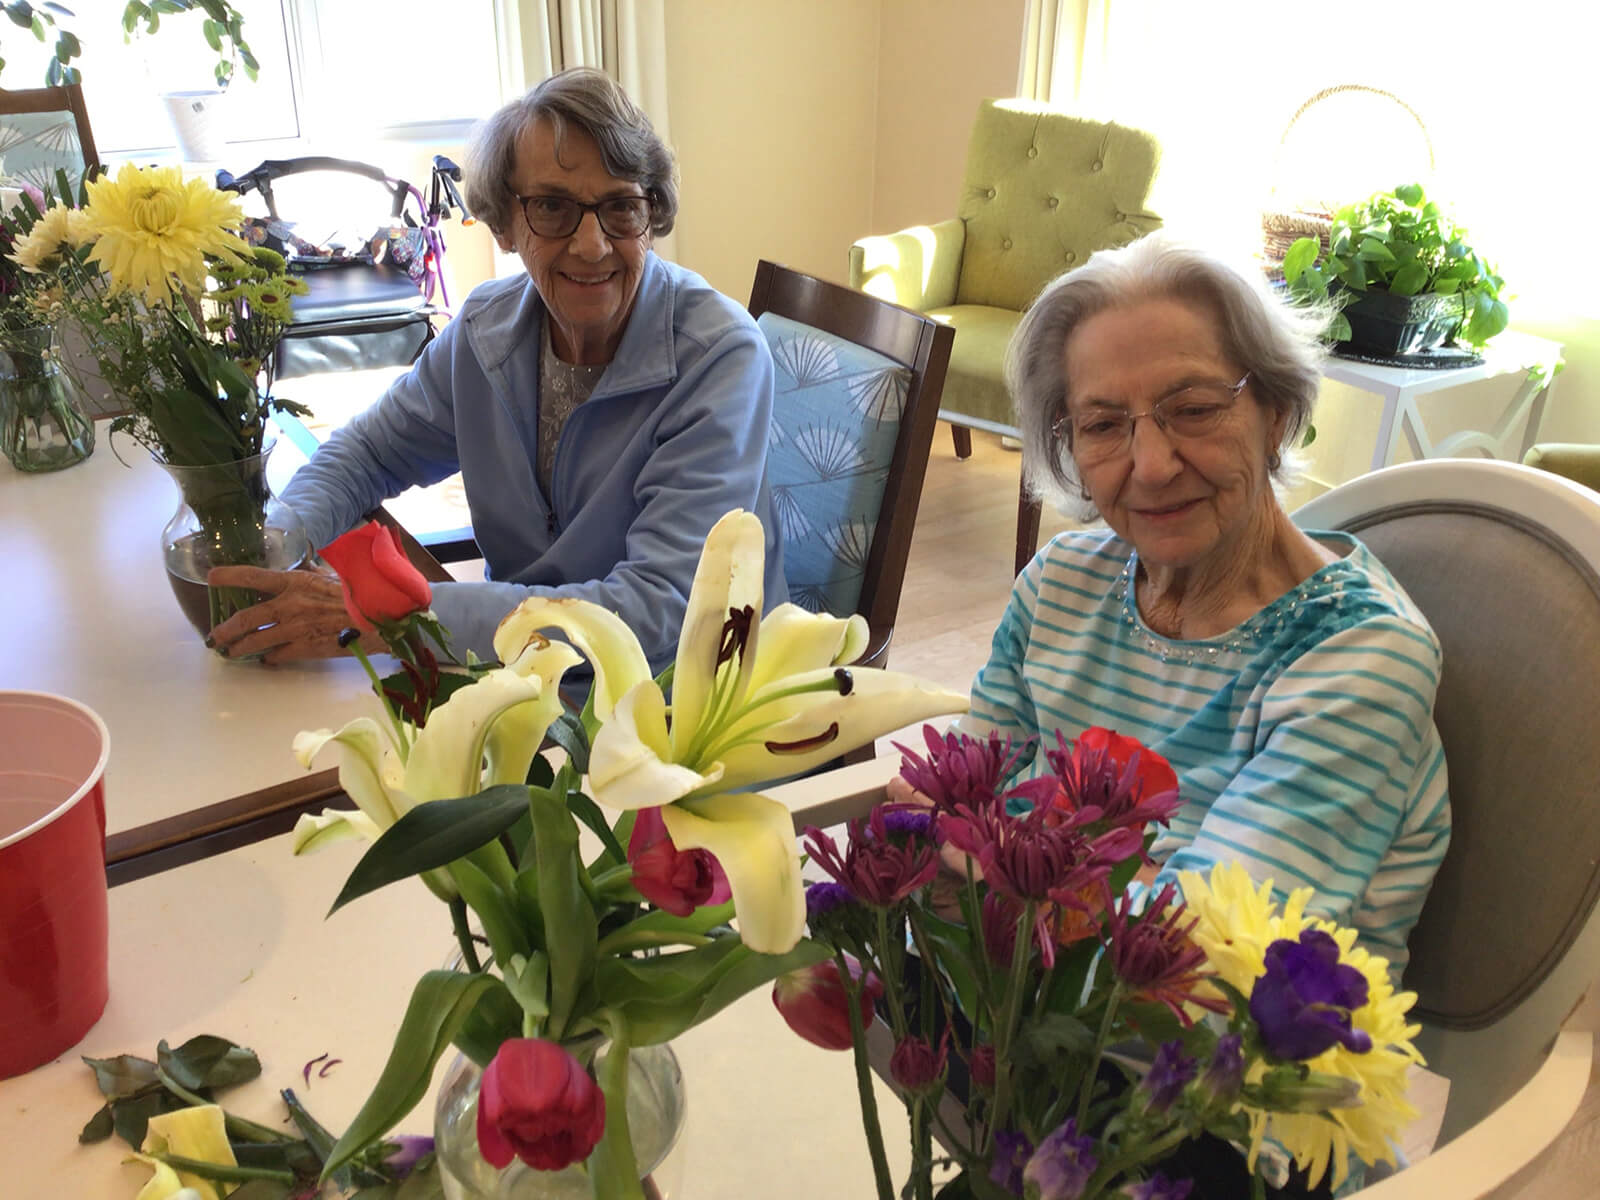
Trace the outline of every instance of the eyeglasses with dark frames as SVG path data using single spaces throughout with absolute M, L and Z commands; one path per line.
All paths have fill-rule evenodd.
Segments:
M 1178 439 L 1199 439 L 1215 432 L 1250 380 L 1248 371 L 1236 384 L 1198 383 L 1177 390 L 1160 399 L 1146 412 L 1135 414 L 1113 407 L 1092 407 L 1081 414 L 1061 416 L 1052 426 L 1052 434 L 1058 440 L 1065 438 L 1069 449 L 1080 463 L 1091 465 L 1117 457 L 1127 452 L 1131 446 L 1135 423 L 1148 416 L 1167 434 Z
M 638 238 L 649 229 L 653 212 L 653 203 L 648 196 L 618 196 L 588 204 L 560 195 L 517 196 L 529 228 L 538 236 L 550 238 L 566 238 L 575 234 L 587 213 L 594 213 L 604 234 L 609 238 L 623 240 Z

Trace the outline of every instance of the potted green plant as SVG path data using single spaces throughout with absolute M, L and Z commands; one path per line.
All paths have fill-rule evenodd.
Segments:
M 1343 207 L 1334 216 L 1326 252 L 1317 238 L 1300 238 L 1289 248 L 1282 266 L 1291 297 L 1310 301 L 1331 299 L 1342 308 L 1329 330 L 1330 338 L 1361 352 L 1389 355 L 1414 353 L 1453 340 L 1478 349 L 1508 325 L 1508 307 L 1499 295 L 1505 283 L 1485 259 L 1466 242 L 1464 233 L 1424 192 L 1422 185 L 1413 183 L 1375 194 L 1363 203 Z

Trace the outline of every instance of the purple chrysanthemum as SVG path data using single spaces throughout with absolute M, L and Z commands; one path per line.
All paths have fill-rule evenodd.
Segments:
M 1169 882 L 1140 917 L 1130 915 L 1134 900 L 1126 892 L 1110 910 L 1103 937 L 1116 976 L 1144 999 L 1163 1004 L 1187 1026 L 1193 1023 L 1184 1006 L 1194 1003 L 1218 1012 L 1227 1012 L 1230 1006 L 1219 998 L 1196 998 L 1195 988 L 1211 976 L 1204 951 L 1188 936 L 1198 919 L 1185 921 L 1186 906 L 1172 903 L 1177 888 Z
M 933 879 L 940 863 L 935 845 L 928 839 L 905 839 L 899 844 L 888 835 L 884 805 L 874 809 L 868 821 L 850 821 L 846 848 L 842 853 L 830 835 L 815 827 L 806 828 L 807 849 L 813 861 L 848 890 L 852 898 L 874 908 L 890 908 Z
M 1176 774 L 1166 760 L 1135 740 L 1098 727 L 1086 730 L 1070 748 L 1058 730 L 1055 749 L 1048 750 L 1045 756 L 1060 786 L 1059 806 L 1072 811 L 1093 812 L 1092 820 L 1108 828 L 1130 827 L 1142 829 L 1147 822 L 1165 824 L 1181 805 Z
M 1268 1052 L 1279 1059 L 1301 1061 L 1315 1057 L 1338 1043 L 1356 1054 L 1371 1050 L 1371 1036 L 1352 1026 L 1352 1011 L 1368 1003 L 1368 983 L 1362 972 L 1340 961 L 1338 945 L 1324 930 L 1305 929 L 1298 942 L 1280 938 L 1268 946 L 1265 956 L 1265 971 L 1252 988 L 1249 1007 Z
M 1079 1200 L 1098 1163 L 1098 1159 L 1093 1153 L 1094 1139 L 1077 1133 L 1076 1119 L 1070 1119 L 1046 1137 L 1028 1161 L 1023 1173 L 1023 1180 L 1031 1193 L 1036 1187 L 1038 1200 Z
M 841 884 L 832 882 L 816 882 L 807 886 L 805 894 L 807 917 L 808 922 L 812 922 L 854 902 L 853 898 L 849 890 Z
M 1004 784 L 1019 768 L 1033 744 L 1033 738 L 1016 745 L 1009 736 L 1003 739 L 995 731 L 982 740 L 955 733 L 940 734 L 932 725 L 923 725 L 923 737 L 928 750 L 925 758 L 900 743 L 894 743 L 903 756 L 900 775 L 917 791 L 928 797 L 939 811 L 951 811 L 960 806 L 976 808 L 993 804 Z

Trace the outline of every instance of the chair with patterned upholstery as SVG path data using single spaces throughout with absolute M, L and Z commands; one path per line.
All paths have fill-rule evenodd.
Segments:
M 972 130 L 957 217 L 937 223 L 858 241 L 850 249 L 849 286 L 925 313 L 956 330 L 940 417 L 950 422 L 958 458 L 970 455 L 970 428 L 1018 437 L 1012 405 L 1003 377 L 1004 352 L 1022 315 L 1048 281 L 1086 260 L 1096 250 L 1123 245 L 1161 226 L 1161 219 L 1146 208 L 1161 154 L 1155 136 L 1129 127 L 1079 118 L 1022 100 L 984 100 Z M 1041 505 L 1023 486 L 1020 492 L 1016 568 L 1019 574 L 1036 549 Z
M 948 326 L 885 301 L 763 261 L 758 264 L 749 309 L 768 340 L 775 363 L 775 405 L 768 464 L 775 512 L 783 534 L 785 574 L 793 601 L 811 610 L 866 616 L 872 633 L 860 664 L 879 668 L 886 663 L 953 335 Z
M 99 170 L 99 163 L 80 86 L 79 85 L 17 90 L 0 89 L 0 185 L 17 189 L 26 184 L 46 192 L 56 191 L 56 171 L 65 170 L 75 194 L 83 180 Z

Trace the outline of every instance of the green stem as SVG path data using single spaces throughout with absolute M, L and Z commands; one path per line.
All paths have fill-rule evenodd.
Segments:
M 1083 1131 L 1103 1054 L 1122 994 L 1122 984 L 1118 981 L 1113 983 L 1084 1077 L 1081 1082 L 1076 1116 L 1079 1132 Z
M 295 1183 L 295 1175 L 291 1171 L 257 1167 L 230 1166 L 173 1155 L 157 1155 L 153 1157 L 178 1171 L 194 1175 L 208 1180 L 231 1183 L 241 1183 L 253 1180 L 265 1180 L 287 1184 Z
M 234 1115 L 224 1112 L 225 1128 L 237 1136 L 240 1140 L 263 1144 L 282 1144 L 302 1140 Z M 194 1106 L 205 1106 L 215 1103 L 180 1085 L 164 1070 L 158 1067 L 157 1075 L 163 1086 L 170 1092 Z
M 463 963 L 470 973 L 479 973 L 483 969 L 478 958 L 467 918 L 467 903 L 458 895 L 449 900 L 449 906 L 453 929 L 462 955 Z
M 882 958 L 881 969 L 893 1032 L 897 1042 L 907 1034 L 903 1000 L 900 993 L 900 986 L 904 981 L 904 956 L 903 941 L 898 942 L 890 937 L 889 909 L 875 909 L 877 940 Z M 864 971 L 869 964 L 864 960 L 862 964 Z
M 859 1101 L 877 1188 L 878 1200 L 895 1200 L 895 1192 L 886 1154 L 866 1046 L 866 1037 L 859 1004 L 860 986 L 855 984 L 842 951 L 836 950 L 835 955 L 840 980 L 845 982 L 848 1001 L 847 1005 L 852 1035 L 852 1047 Z
M 410 747 L 401 722 L 383 688 L 381 680 L 366 654 L 361 647 L 358 640 L 351 645 L 352 652 L 360 662 L 371 682 L 372 688 L 379 699 L 394 731 L 397 748 L 403 763 L 408 757 Z
M 1143 1163 L 1158 1160 L 1190 1137 L 1190 1131 L 1180 1124 L 1154 1140 L 1139 1143 L 1136 1150 L 1122 1154 L 1098 1167 L 1085 1187 L 1083 1195 L 1089 1198 L 1097 1195 L 1100 1189 L 1118 1180 L 1125 1172 Z M 1080 1121 L 1079 1132 L 1083 1133 Z
M 597 956 L 615 955 L 646 948 L 682 945 L 698 947 L 710 944 L 714 939 L 709 936 L 678 931 L 633 931 L 625 927 L 610 934 L 599 942 L 596 948 Z
M 1011 1097 L 1011 1065 L 1009 1055 L 1012 1041 L 1021 1015 L 1023 986 L 1032 951 L 1033 927 L 1037 902 L 1030 900 L 1025 903 L 1016 934 L 1003 1013 L 993 1032 L 996 1064 L 996 1077 L 994 1105 L 985 1140 L 985 1151 L 991 1146 L 994 1133 L 1004 1126 Z

